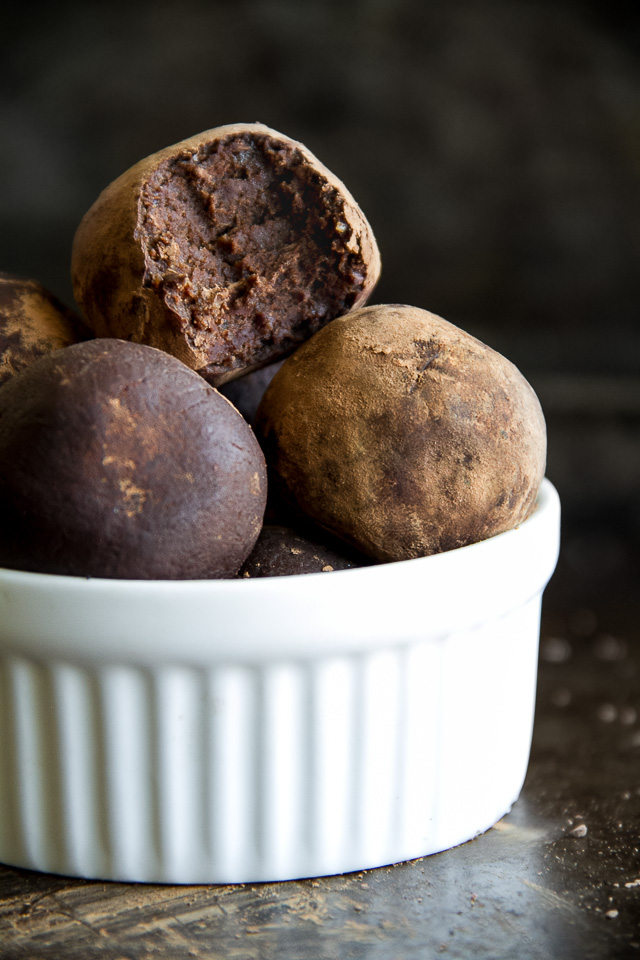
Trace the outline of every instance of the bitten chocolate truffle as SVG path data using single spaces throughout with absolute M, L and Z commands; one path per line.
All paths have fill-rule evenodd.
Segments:
M 368 555 L 382 561 L 402 560 L 445 551 L 487 538 L 517 526 L 532 512 L 544 472 L 546 456 L 546 428 L 541 408 L 534 391 L 515 366 L 497 352 L 455 326 L 425 310 L 403 305 L 368 306 L 328 325 L 287 359 L 266 391 L 256 415 L 256 429 L 267 458 L 271 483 L 285 502 Z
M 251 553 L 241 568 L 238 576 L 243 579 L 315 573 L 321 572 L 326 573 L 368 565 L 369 561 L 365 557 L 357 558 L 352 554 L 347 556 L 347 551 L 340 552 L 323 543 L 315 542 L 285 526 L 265 524 Z
M 65 348 L 35 362 L 0 388 L 0 565 L 24 570 L 83 576 L 140 579 L 232 578 L 250 552 L 261 529 L 266 499 L 266 471 L 263 456 L 249 425 L 225 398 L 179 361 L 154 348 L 113 339 L 98 339 Z
M 35 280 L 20 277 L 0 271 L 0 385 L 41 357 L 53 351 L 90 338 L 92 334 L 84 326 L 76 313 L 62 304 L 56 297 Z
M 380 257 L 371 227 L 346 187 L 303 145 L 261 124 L 232 124 L 201 133 L 142 160 L 105 189 L 80 223 L 73 244 L 72 273 L 75 297 L 90 327 L 100 336 L 113 336 L 154 346 L 171 353 L 216 386 L 288 354 L 327 322 L 365 303 L 380 274 Z

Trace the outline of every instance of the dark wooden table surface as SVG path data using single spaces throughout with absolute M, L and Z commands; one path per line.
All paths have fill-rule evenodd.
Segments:
M 545 598 L 535 732 L 529 771 L 522 797 L 504 819 L 485 834 L 456 849 L 408 863 L 349 875 L 283 883 L 188 887 L 90 882 L 0 867 L 0 954 L 1 958 L 137 960 L 152 958 L 227 960 L 354 958 L 404 960 L 442 956 L 451 958 L 615 960 L 640 957 L 640 633 L 634 589 L 637 568 L 626 566 L 628 578 L 584 578 L 579 551 L 567 568 L 562 562 Z

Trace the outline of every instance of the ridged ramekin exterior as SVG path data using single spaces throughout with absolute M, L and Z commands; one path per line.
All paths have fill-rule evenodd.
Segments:
M 0 781 L 0 857 L 6 862 L 51 872 L 108 879 L 186 883 L 272 880 L 345 872 L 421 856 L 450 847 L 488 828 L 508 810 L 520 792 L 528 758 L 534 707 L 539 598 L 496 622 L 462 634 L 352 656 L 208 669 L 171 665 L 154 669 L 109 665 L 96 668 L 7 657 L 1 666 Z
M 206 664 L 181 657 L 178 637 L 174 655 L 155 662 L 152 657 L 66 657 L 63 645 L 49 657 L 17 642 L 0 645 L 0 861 L 44 871 L 91 878 L 176 883 L 221 883 L 280 880 L 347 872 L 423 856 L 462 843 L 493 825 L 516 801 L 526 774 L 533 722 L 540 609 L 543 588 L 556 562 L 553 542 L 532 594 L 514 607 L 507 596 L 491 618 L 448 632 L 429 633 L 429 603 L 424 607 L 425 636 L 390 637 L 388 644 L 341 649 L 334 643 L 297 658 L 289 652 L 234 661 L 232 650 Z

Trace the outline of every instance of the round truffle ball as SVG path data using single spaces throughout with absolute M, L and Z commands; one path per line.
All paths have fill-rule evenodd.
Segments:
M 273 486 L 282 500 L 375 559 L 383 561 L 401 560 L 441 552 L 485 539 L 519 525 L 533 510 L 545 467 L 547 430 L 535 392 L 511 362 L 464 331 L 425 310 L 403 305 L 369 306 L 337 320 L 318 333 L 285 362 L 268 387 L 256 415 L 256 430 L 264 448 Z
M 281 366 L 283 361 L 278 361 L 265 367 L 255 370 L 240 378 L 224 384 L 219 387 L 220 392 L 232 403 L 249 423 L 253 423 L 257 409 L 267 387 Z
M 66 307 L 37 281 L 0 272 L 0 385 L 42 356 L 54 351 L 89 338 L 91 334 L 84 326 L 78 315 Z
M 337 550 L 324 543 L 313 541 L 286 526 L 265 524 L 251 553 L 240 569 L 238 576 L 245 579 L 314 573 L 321 572 L 325 573 L 368 565 L 366 558 L 357 558 L 352 554 L 348 556 L 346 552 Z
M 261 124 L 231 124 L 201 133 L 142 160 L 105 189 L 80 223 L 73 243 L 72 270 L 75 297 L 90 327 L 100 336 L 113 336 L 158 347 L 173 354 L 216 386 L 286 355 L 330 320 L 364 304 L 380 275 L 380 258 L 372 230 L 348 189 L 301 144 Z
M 248 424 L 225 398 L 179 361 L 154 348 L 112 339 L 98 339 L 69 347 L 38 360 L 0 389 L 0 565 L 31 571 L 84 576 L 137 579 L 233 578 L 252 548 L 261 528 L 266 498 L 266 469 L 262 453 Z

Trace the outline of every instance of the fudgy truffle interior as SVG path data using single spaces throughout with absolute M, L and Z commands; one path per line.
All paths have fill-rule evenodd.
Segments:
M 216 378 L 239 367 L 254 366 L 287 353 L 331 319 L 348 311 L 366 280 L 360 250 L 347 248 L 353 230 L 344 215 L 344 201 L 338 190 L 307 161 L 295 144 L 253 132 L 231 135 L 199 150 L 166 160 L 146 183 L 141 196 L 138 231 L 146 259 L 145 284 L 159 288 L 174 321 L 180 325 L 192 346 L 208 358 L 202 374 Z

